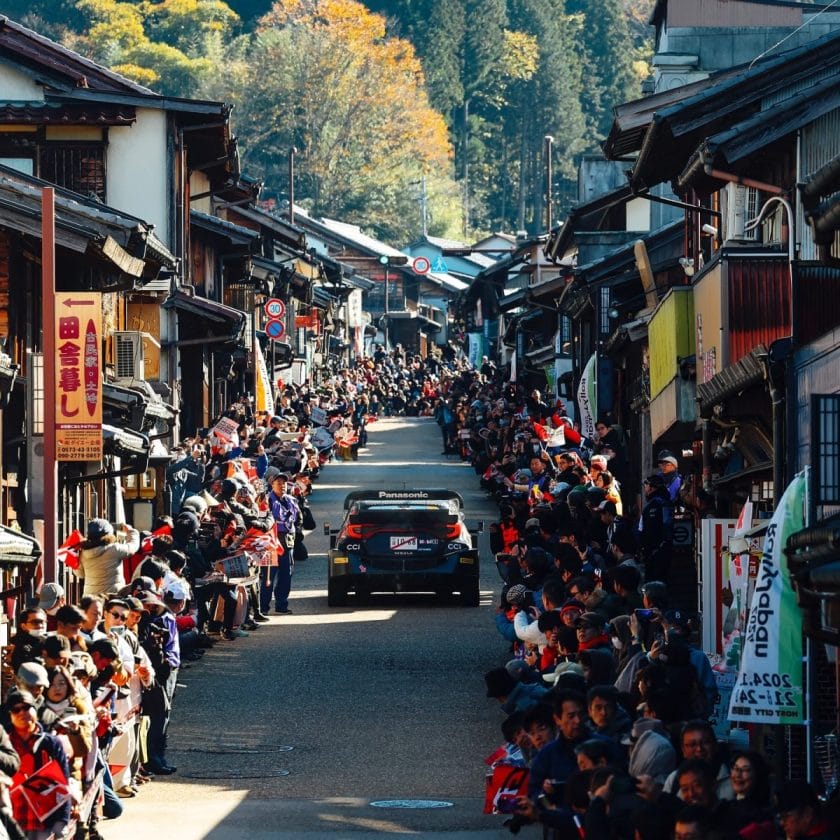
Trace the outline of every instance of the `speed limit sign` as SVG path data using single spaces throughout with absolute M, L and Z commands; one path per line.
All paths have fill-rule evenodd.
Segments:
M 414 272 L 419 275 L 424 275 L 430 272 L 431 266 L 430 260 L 426 257 L 422 256 L 417 256 L 412 262 L 412 267 Z
M 280 319 L 284 317 L 286 310 L 285 302 L 278 298 L 270 298 L 264 305 L 264 310 L 267 317 Z

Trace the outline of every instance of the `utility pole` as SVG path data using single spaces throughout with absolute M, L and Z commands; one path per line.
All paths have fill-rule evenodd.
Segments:
M 464 228 L 463 233 L 465 240 L 469 240 L 470 220 L 470 202 L 469 179 L 469 159 L 468 140 L 469 100 L 465 99 L 463 110 L 464 121 L 462 138 L 464 162 L 463 167 L 464 189 Z
M 297 147 L 293 146 L 289 149 L 289 156 L 288 165 L 289 171 L 288 178 L 289 182 L 288 186 L 289 200 L 289 211 L 288 215 L 290 224 L 294 224 L 295 190 L 295 158 L 298 152 Z
M 422 177 L 421 186 L 422 193 L 421 196 L 422 233 L 424 237 L 428 235 L 428 208 L 427 185 L 425 173 Z
M 553 151 L 554 137 L 550 135 L 546 135 L 544 139 L 545 143 L 546 194 L 546 231 L 550 233 L 552 226 L 552 214 L 553 188 L 552 155 Z

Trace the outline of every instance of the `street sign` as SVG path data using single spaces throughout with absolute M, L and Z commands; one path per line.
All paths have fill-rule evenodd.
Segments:
M 265 332 L 268 337 L 272 339 L 277 339 L 282 337 L 285 332 L 285 325 L 283 321 L 276 318 L 272 318 L 265 323 Z
M 429 259 L 424 256 L 417 256 L 412 263 L 412 267 L 415 273 L 419 275 L 426 275 L 431 269 L 431 264 Z
M 99 462 L 102 457 L 102 364 L 101 353 L 102 331 L 102 302 L 100 293 L 57 293 L 55 300 L 56 321 L 55 330 L 56 357 L 55 361 L 56 381 L 56 460 L 82 462 L 92 461 Z
M 285 304 L 280 298 L 270 298 L 264 305 L 264 311 L 267 317 L 271 319 L 281 319 L 285 316 L 286 308 Z
M 432 268 L 435 273 L 448 273 L 448 267 L 442 256 L 438 256 Z

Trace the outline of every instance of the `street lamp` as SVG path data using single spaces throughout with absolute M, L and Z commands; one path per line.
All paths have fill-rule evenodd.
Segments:
M 389 265 L 406 265 L 408 261 L 408 257 L 404 255 L 381 255 L 378 259 L 384 270 L 384 300 L 383 323 L 383 340 L 386 351 L 388 350 L 389 340 L 389 293 L 388 282 L 389 278 L 388 269 Z
M 379 257 L 379 262 L 383 265 L 384 273 L 384 299 L 383 322 L 383 341 L 386 353 L 389 348 L 389 335 L 388 322 L 389 302 L 388 279 L 388 274 L 389 258 L 386 254 Z

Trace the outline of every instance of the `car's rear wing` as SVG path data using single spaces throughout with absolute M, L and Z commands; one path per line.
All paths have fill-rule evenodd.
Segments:
M 360 501 L 407 502 L 446 501 L 456 500 L 461 509 L 464 505 L 462 496 L 455 491 L 444 489 L 422 489 L 418 490 L 400 489 L 381 489 L 379 490 L 366 490 L 354 491 L 346 496 L 344 502 L 344 509 L 348 510 L 352 504 Z

